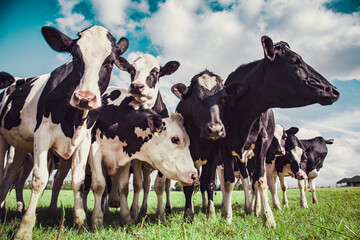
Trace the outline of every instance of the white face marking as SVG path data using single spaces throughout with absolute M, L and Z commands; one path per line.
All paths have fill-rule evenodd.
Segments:
M 281 141 L 283 136 L 284 130 L 282 126 L 278 124 L 276 124 L 275 127 L 274 137 L 275 137 L 278 142 L 278 143 L 281 148 L 282 152 L 286 152 L 285 151 L 284 147 L 286 147 L 282 145 Z
M 151 108 L 154 106 L 159 90 L 159 86 L 158 81 L 156 84 L 154 88 L 151 88 L 147 85 L 146 80 L 147 78 L 150 74 L 153 69 L 156 68 L 160 71 L 160 64 L 158 60 L 153 56 L 149 54 L 146 54 L 136 59 L 132 65 L 135 69 L 136 70 L 136 74 L 134 79 L 131 83 L 138 84 L 143 84 L 144 88 L 141 93 L 142 94 L 141 96 L 137 95 L 134 95 L 135 99 L 147 108 Z
M 94 108 L 101 107 L 101 97 L 98 83 L 99 79 L 99 72 L 104 61 L 112 52 L 112 46 L 110 41 L 107 36 L 109 32 L 104 28 L 100 26 L 94 26 L 90 28 L 79 34 L 80 38 L 77 42 L 77 44 L 80 48 L 85 66 L 84 73 L 81 80 L 79 86 L 75 90 L 75 92 L 89 92 L 95 95 L 97 100 Z M 73 106 L 75 106 L 72 99 L 70 103 Z
M 209 76 L 209 75 L 205 73 L 206 74 L 204 74 L 198 78 L 198 81 L 199 85 L 203 86 L 204 87 L 209 90 L 211 90 L 216 84 L 217 86 L 216 76 Z
M 139 139 L 141 137 L 143 139 L 144 139 L 151 134 L 151 132 L 149 128 L 148 128 L 144 130 L 138 127 L 135 127 L 135 133 Z
M 302 154 L 303 154 L 303 149 L 297 146 L 294 146 L 296 147 L 290 150 L 290 151 L 295 160 L 299 163 L 300 163 Z

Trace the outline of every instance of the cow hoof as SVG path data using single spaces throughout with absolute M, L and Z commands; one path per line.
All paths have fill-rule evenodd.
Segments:
M 314 201 L 313 199 L 313 204 L 318 204 L 318 200 L 316 198 Z
M 207 213 L 209 214 L 207 214 L 209 218 L 214 219 L 216 218 L 215 214 L 215 210 L 214 203 L 211 201 L 208 206 L 208 211 Z
M 74 214 L 74 221 L 75 225 L 80 226 L 85 226 L 86 228 L 86 215 L 84 210 L 77 210 Z
M 157 211 L 156 213 L 156 217 L 163 223 L 165 223 L 165 213 L 164 212 L 160 213 Z
M 133 209 L 131 209 L 130 212 L 131 217 L 134 222 L 137 222 L 138 216 L 139 215 L 138 212 Z
M 288 202 L 284 203 L 283 202 L 283 207 L 286 208 L 288 208 Z
M 99 229 L 103 227 L 103 218 L 99 217 L 95 218 L 93 218 L 92 221 L 92 230 L 94 230 Z
M 145 216 L 147 212 L 147 208 L 141 208 L 139 214 L 142 218 L 143 217 Z
M 17 212 L 22 213 L 24 212 L 24 204 L 21 202 L 17 202 Z
M 281 210 L 282 209 L 280 205 L 279 204 L 275 204 L 273 205 L 274 209 L 279 210 Z
M 189 208 L 185 211 L 184 216 L 184 221 L 187 222 L 192 222 L 194 218 L 194 213 L 191 208 Z
M 17 233 L 15 237 L 14 236 L 14 240 L 27 240 L 27 239 L 31 240 L 32 238 L 32 230 L 26 229 L 20 227 L 20 228 Z
M 170 206 L 166 206 L 166 214 L 169 214 L 167 215 L 171 214 L 172 210 Z

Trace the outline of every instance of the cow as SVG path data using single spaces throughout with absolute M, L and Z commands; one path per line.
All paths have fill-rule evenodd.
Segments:
M 177 106 L 176 111 L 184 117 L 184 124 L 187 132 L 190 138 L 190 149 L 192 158 L 195 162 L 195 165 L 198 169 L 202 164 L 202 171 L 200 181 L 201 190 L 204 196 L 205 189 L 208 197 L 208 204 L 204 202 L 205 198 L 203 196 L 203 207 L 206 206 L 207 213 L 211 218 L 215 218 L 215 210 L 213 200 L 213 193 L 215 185 L 215 171 L 219 160 L 220 154 L 219 142 L 226 136 L 226 132 L 225 127 L 222 121 L 222 111 L 227 97 L 234 97 L 242 91 L 242 84 L 234 84 L 224 87 L 222 78 L 206 69 L 193 77 L 189 87 L 182 83 L 175 84 L 171 90 L 180 100 Z M 184 218 L 191 221 L 193 218 L 192 194 L 194 190 L 194 185 L 183 188 L 186 200 L 185 207 Z
M 9 176 L 5 178 L 1 186 L 0 201 L 3 206 L 6 194 L 28 152 L 34 152 L 34 162 L 32 184 L 32 192 L 29 206 L 23 217 L 15 239 L 30 239 L 36 218 L 35 213 L 38 200 L 48 181 L 49 173 L 47 168 L 48 156 L 54 153 L 64 159 L 69 159 L 72 164 L 72 180 L 74 195 L 74 222 L 78 225 L 84 225 L 86 217 L 82 204 L 81 193 L 85 176 L 84 172 L 91 141 L 91 129 L 97 119 L 90 114 L 93 110 L 101 108 L 102 104 L 101 96 L 108 86 L 113 65 L 121 67 L 119 59 L 121 54 L 127 49 L 129 41 L 125 38 L 121 38 L 116 44 L 115 38 L 104 28 L 100 26 L 93 26 L 78 33 L 78 39 L 72 39 L 55 28 L 44 26 L 41 30 L 46 41 L 52 49 L 58 52 L 69 52 L 73 56 L 71 61 L 57 68 L 49 74 L 45 74 L 35 78 L 18 79 L 1 93 L 0 124 L 0 164 L 2 168 L 6 150 L 11 144 L 15 149 L 15 156 Z
M 162 76 L 173 74 L 178 68 L 180 63 L 176 61 L 170 61 L 161 67 L 159 61 L 153 56 L 149 54 L 144 54 L 135 60 L 133 64 L 129 64 L 124 58 L 122 63 L 124 68 L 129 72 L 131 79 L 131 83 L 128 91 L 134 98 L 136 103 L 135 108 L 141 107 L 154 110 L 164 118 L 168 117 L 168 111 L 165 104 L 162 99 L 159 89 L 159 81 Z M 131 214 L 132 222 L 136 222 L 139 214 L 139 196 L 141 188 L 144 187 L 144 191 L 143 200 L 141 208 L 141 215 L 146 214 L 147 208 L 147 198 L 150 188 L 150 174 L 152 170 L 151 166 L 145 162 L 137 159 L 133 159 L 132 163 L 134 194 L 133 201 L 131 207 Z M 158 203 L 156 214 L 164 223 L 165 219 L 165 213 L 162 205 L 163 193 L 166 188 L 167 195 L 167 208 L 170 209 L 170 200 L 169 191 L 170 181 L 169 179 L 165 180 L 163 175 L 159 172 L 155 181 L 155 191 L 157 195 Z M 115 203 L 116 207 L 118 201 L 116 201 L 119 197 L 117 193 L 117 183 L 114 183 L 109 199 L 109 205 L 111 206 Z M 121 178 L 123 182 L 128 181 L 128 179 Z
M 306 187 L 305 183 L 306 179 L 309 181 L 310 189 L 312 193 L 313 203 L 318 202 L 315 193 L 315 179 L 318 175 L 320 169 L 327 154 L 327 144 L 333 144 L 333 139 L 326 140 L 322 137 L 316 137 L 312 139 L 304 140 L 299 140 L 295 135 L 299 129 L 295 127 L 291 127 L 291 128 L 283 132 L 283 136 L 280 135 L 274 138 L 273 142 L 278 141 L 279 138 L 285 139 L 285 143 L 282 143 L 285 148 L 286 152 L 285 154 L 281 154 L 274 159 L 267 159 L 266 170 L 269 182 L 268 182 L 272 195 L 274 207 L 278 209 L 281 209 L 276 190 L 276 177 L 278 176 L 280 180 L 281 188 L 283 192 L 283 206 L 288 208 L 288 202 L 286 194 L 287 186 L 284 177 L 289 176 L 297 179 L 300 192 L 300 205 L 305 208 L 308 208 L 307 202 L 305 196 L 305 191 Z M 270 155 L 275 152 L 274 148 L 270 148 L 268 151 Z M 283 129 L 279 124 L 279 129 Z
M 234 99 L 230 98 L 225 106 L 224 115 L 224 123 L 229 126 L 227 132 L 225 154 L 222 158 L 224 162 L 232 161 L 232 156 L 237 156 L 240 160 L 243 153 L 255 144 L 254 153 L 252 180 L 252 186 L 255 191 L 259 193 L 261 199 L 262 211 L 265 218 L 264 224 L 270 227 L 277 227 L 268 201 L 267 190 L 267 181 L 265 175 L 265 171 L 264 164 L 268 147 L 266 144 L 256 144 L 261 142 L 259 137 L 264 138 L 270 138 L 275 132 L 267 132 L 265 128 L 255 129 L 262 124 L 255 124 L 260 118 L 262 114 L 270 108 L 280 107 L 281 108 L 293 108 L 318 103 L 322 105 L 329 105 L 333 103 L 338 99 L 340 95 L 339 91 L 311 67 L 303 61 L 300 55 L 290 49 L 289 45 L 285 42 L 281 42 L 274 44 L 270 37 L 264 36 L 261 39 L 264 52 L 264 58 L 254 62 L 240 66 L 228 76 L 224 86 L 234 83 L 242 83 L 246 88 L 242 95 Z M 233 170 L 225 168 L 225 183 L 232 183 L 228 190 L 231 191 L 235 179 Z M 231 223 L 231 205 L 224 214 Z M 251 132 L 258 132 L 258 137 L 255 137 Z
M 122 166 L 128 166 L 132 159 L 138 159 L 146 162 L 163 173 L 165 177 L 179 181 L 184 185 L 192 184 L 197 178 L 197 173 L 192 160 L 189 149 L 190 141 L 183 125 L 183 117 L 179 114 L 172 114 L 170 117 L 162 119 L 161 116 L 151 109 L 142 108 L 137 100 L 126 91 L 113 87 L 107 90 L 103 98 L 103 105 L 100 116 L 95 125 L 92 131 L 92 142 L 89 157 L 89 164 L 91 169 L 92 179 L 91 186 L 94 194 L 95 202 L 92 218 L 92 226 L 102 226 L 103 220 L 103 213 L 101 209 L 101 200 L 105 187 L 105 177 L 103 173 L 103 167 L 105 173 L 111 176 L 117 175 L 125 179 L 129 179 L 129 167 Z M 123 182 L 119 181 L 120 205 L 120 217 L 126 222 L 131 222 L 130 212 L 127 204 L 123 205 L 121 203 L 127 203 L 126 199 L 128 190 L 128 181 Z
M 161 67 L 159 61 L 153 56 L 149 54 L 144 54 L 136 59 L 132 65 L 125 58 L 121 58 L 121 62 L 122 68 L 130 74 L 131 78 L 131 83 L 128 91 L 131 93 L 134 98 L 132 105 L 136 108 L 140 107 L 153 110 L 159 114 L 164 118 L 169 117 L 168 111 L 159 91 L 159 78 L 174 73 L 178 68 L 180 63 L 176 61 L 170 61 Z M 142 187 L 142 179 L 141 172 L 143 173 L 144 179 L 149 179 L 152 167 L 145 162 L 134 159 L 132 163 L 133 164 L 134 178 L 134 200 L 131 209 L 132 220 L 136 221 L 138 214 L 138 200 L 140 191 Z M 54 184 L 50 208 L 53 213 L 57 211 L 57 198 L 64 179 L 70 169 L 70 165 L 65 161 L 60 161 L 60 167 L 54 178 Z M 118 193 L 118 183 L 120 179 L 114 180 L 108 190 L 110 192 L 108 202 L 109 207 L 120 207 L 120 197 Z M 146 213 L 146 207 L 148 191 L 150 190 L 150 181 L 145 181 L 146 185 L 144 188 L 144 198 L 142 208 L 142 213 Z M 165 217 L 161 202 L 157 211 L 161 219 L 164 221 Z M 121 178 L 121 182 L 130 181 L 121 176 L 113 177 L 114 178 Z M 158 192 L 158 199 L 162 199 L 163 190 Z M 157 183 L 155 188 L 162 188 L 157 185 L 163 181 L 159 179 L 155 182 Z M 169 199 L 169 192 L 167 190 L 167 199 Z M 169 183 L 170 180 L 167 180 L 168 184 L 166 189 L 168 189 Z M 157 178 L 161 178 L 159 174 Z M 130 166 L 124 166 L 128 168 Z M 169 200 L 167 202 L 169 205 Z

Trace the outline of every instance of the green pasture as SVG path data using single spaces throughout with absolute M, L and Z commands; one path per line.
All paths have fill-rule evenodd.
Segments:
M 46 190 L 39 202 L 37 212 L 37 221 L 33 234 L 33 239 L 56 239 L 61 225 L 61 215 L 65 212 L 65 222 L 59 239 L 175 239 L 301 239 L 360 239 L 360 188 L 321 188 L 317 189 L 319 204 L 312 204 L 311 193 L 307 190 L 306 195 L 309 205 L 309 209 L 302 209 L 299 204 L 299 189 L 288 189 L 289 208 L 273 211 L 277 226 L 275 230 L 263 227 L 262 219 L 254 216 L 244 214 L 244 200 L 242 191 L 235 191 L 232 198 L 233 206 L 233 223 L 229 226 L 221 217 L 221 192 L 216 192 L 214 201 L 216 209 L 216 220 L 209 220 L 201 211 L 201 196 L 199 192 L 194 195 L 195 217 L 193 223 L 183 223 L 184 196 L 182 192 L 171 191 L 172 213 L 166 217 L 166 223 L 164 224 L 157 220 L 155 215 L 156 201 L 155 192 L 150 191 L 148 206 L 148 215 L 136 225 L 126 225 L 122 224 L 115 209 L 111 210 L 105 214 L 104 223 L 104 228 L 93 231 L 86 228 L 79 228 L 73 227 L 73 218 L 72 214 L 73 198 L 71 190 L 62 190 L 59 199 L 58 216 L 51 215 L 48 210 L 51 196 L 51 190 Z M 16 212 L 16 199 L 14 189 L 7 198 L 7 214 L 5 223 L 0 222 L 0 239 L 12 239 L 18 228 L 22 214 Z M 89 226 L 91 217 L 93 202 L 93 196 L 90 192 L 88 202 L 89 209 L 87 213 Z M 30 190 L 24 190 L 25 203 L 29 204 Z M 132 197 L 132 192 L 129 193 L 129 201 Z M 281 190 L 279 196 L 281 201 Z

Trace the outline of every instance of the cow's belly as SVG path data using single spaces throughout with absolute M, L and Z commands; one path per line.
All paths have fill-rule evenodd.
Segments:
M 20 149 L 24 151 L 31 152 L 33 151 L 33 145 L 34 137 L 33 132 L 31 132 L 27 126 L 20 125 L 20 126 L 13 128 L 9 130 L 2 127 L 1 130 L 1 134 L 8 144 L 9 144 L 18 149 Z

